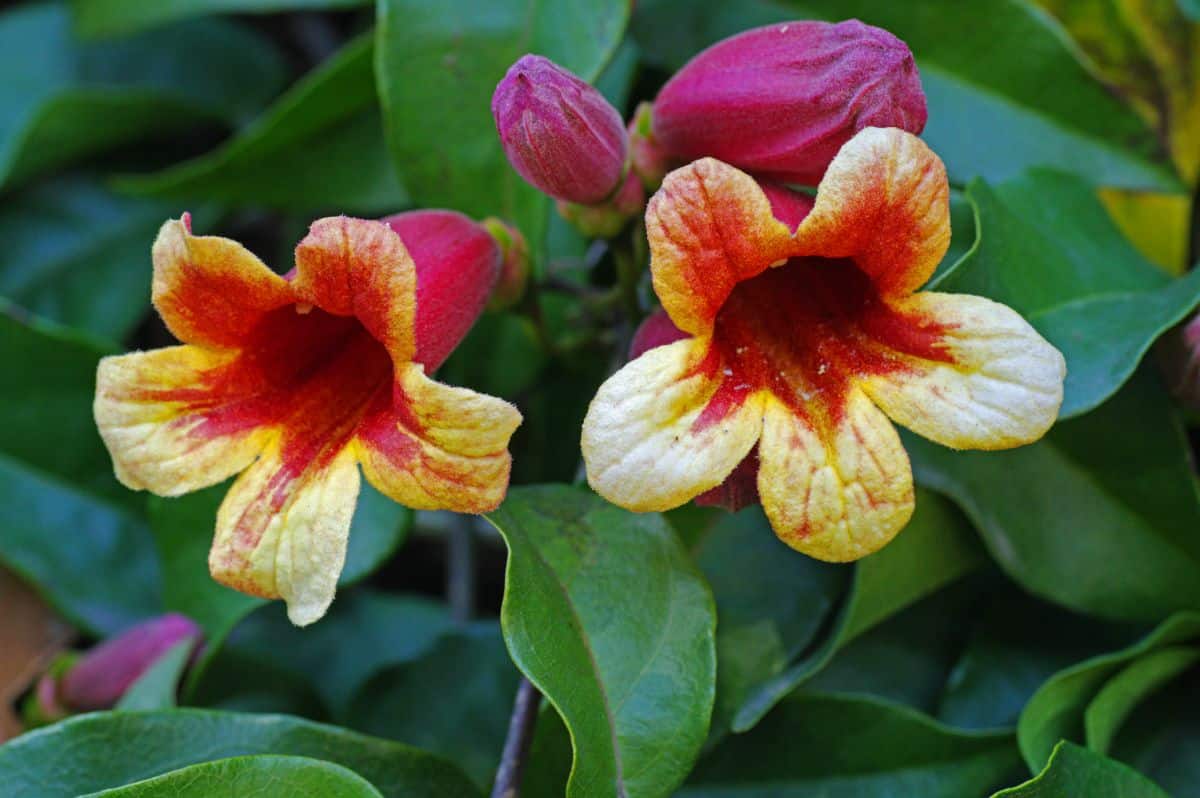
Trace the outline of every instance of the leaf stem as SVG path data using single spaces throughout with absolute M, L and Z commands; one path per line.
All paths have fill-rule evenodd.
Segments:
M 454 515 L 447 531 L 447 594 L 452 618 L 457 623 L 466 623 L 474 615 L 475 605 L 475 535 L 473 527 L 474 517 L 466 515 Z
M 525 764 L 531 745 L 542 695 L 527 678 L 522 677 L 516 693 L 507 736 L 490 798 L 517 798 Z

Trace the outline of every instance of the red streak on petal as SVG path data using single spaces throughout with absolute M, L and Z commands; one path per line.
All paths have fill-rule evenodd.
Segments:
M 720 352 L 727 382 L 768 389 L 802 418 L 830 429 L 841 418 L 847 393 L 854 381 L 861 377 L 912 369 L 912 358 L 940 362 L 952 362 L 952 355 L 942 341 L 945 328 L 928 319 L 894 309 L 881 298 L 871 280 L 848 260 L 809 259 L 796 259 L 739 284 L 718 313 L 714 331 L 714 350 Z

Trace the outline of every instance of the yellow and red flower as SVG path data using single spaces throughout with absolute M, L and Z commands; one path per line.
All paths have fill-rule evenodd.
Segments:
M 890 419 L 938 443 L 955 448 L 1000 449 L 1029 443 L 1047 432 L 1062 402 L 1064 358 L 1012 309 L 980 297 L 915 291 L 928 280 L 950 243 L 948 185 L 943 163 L 917 137 L 896 128 L 865 128 L 842 147 L 819 185 L 814 203 L 780 201 L 781 188 L 768 193 L 747 174 L 709 157 L 670 173 L 645 213 L 654 288 L 673 324 L 688 336 L 641 354 L 601 386 L 584 422 L 582 445 L 590 484 L 606 499 L 634 511 L 660 511 L 680 505 L 757 466 L 757 492 L 775 532 L 790 546 L 820 559 L 848 562 L 880 549 L 908 522 L 914 507 L 911 465 Z
M 372 486 L 407 507 L 477 513 L 496 508 L 506 493 L 511 463 L 507 445 L 522 416 L 507 402 L 429 379 L 481 312 L 500 268 L 501 250 L 482 225 L 447 211 L 419 211 L 376 222 L 342 217 L 319 219 L 295 250 L 296 269 L 286 277 L 278 276 L 236 241 L 191 234 L 189 217 L 164 223 L 153 248 L 153 302 L 165 324 L 184 345 L 102 359 L 98 372 L 94 414 L 120 480 L 128 487 L 171 497 L 213 485 L 241 472 L 220 506 L 209 562 L 214 579 L 257 596 L 286 599 L 291 620 L 300 626 L 320 619 L 333 599 L 360 484 L 359 466 Z

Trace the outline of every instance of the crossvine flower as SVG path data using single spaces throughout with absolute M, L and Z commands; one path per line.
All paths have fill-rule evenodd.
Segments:
M 890 419 L 932 440 L 953 448 L 1002 449 L 1032 442 L 1048 431 L 1063 399 L 1064 357 L 1014 311 L 986 298 L 921 291 L 950 243 L 948 185 L 943 163 L 918 138 L 900 129 L 865 128 L 840 149 L 820 184 L 814 201 L 776 186 L 766 191 L 750 176 L 713 158 L 702 159 L 669 174 L 646 210 L 654 289 L 682 338 L 647 350 L 601 385 L 584 422 L 582 444 L 590 485 L 609 501 L 636 511 L 669 510 L 750 471 L 770 524 L 784 543 L 822 560 L 849 561 L 879 550 L 909 521 L 915 503 L 910 463 Z M 659 329 L 657 343 L 674 337 Z
M 295 269 L 283 278 L 234 240 L 192 235 L 189 216 L 163 224 L 153 248 L 153 304 L 181 346 L 104 358 L 99 365 L 94 410 L 96 421 L 123 485 L 171 497 L 216 484 L 240 472 L 219 509 L 209 563 L 213 578 L 235 589 L 265 598 L 284 598 L 292 621 L 301 626 L 321 618 L 334 597 L 360 484 L 359 469 L 380 492 L 411 508 L 477 513 L 496 508 L 506 493 L 511 463 L 506 445 L 522 418 L 516 408 L 502 400 L 440 383 L 426 376 L 443 362 L 481 313 L 501 266 L 501 248 L 483 226 L 449 211 L 417 211 L 376 222 L 339 216 L 317 220 L 295 250 Z

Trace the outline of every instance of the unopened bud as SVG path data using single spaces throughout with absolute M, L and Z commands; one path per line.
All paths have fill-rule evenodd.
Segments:
M 596 89 L 546 58 L 535 55 L 525 55 L 516 62 L 497 86 L 492 101 L 492 111 L 505 153 L 513 168 L 529 183 L 550 196 L 563 201 L 588 205 L 603 202 L 613 193 L 624 175 L 628 144 L 626 131 L 619 113 Z
M 488 218 L 483 221 L 484 226 L 496 241 L 500 249 L 502 258 L 499 277 L 488 302 L 488 309 L 493 310 L 500 310 L 514 306 L 524 295 L 531 268 L 527 243 L 519 230 L 495 218 Z

